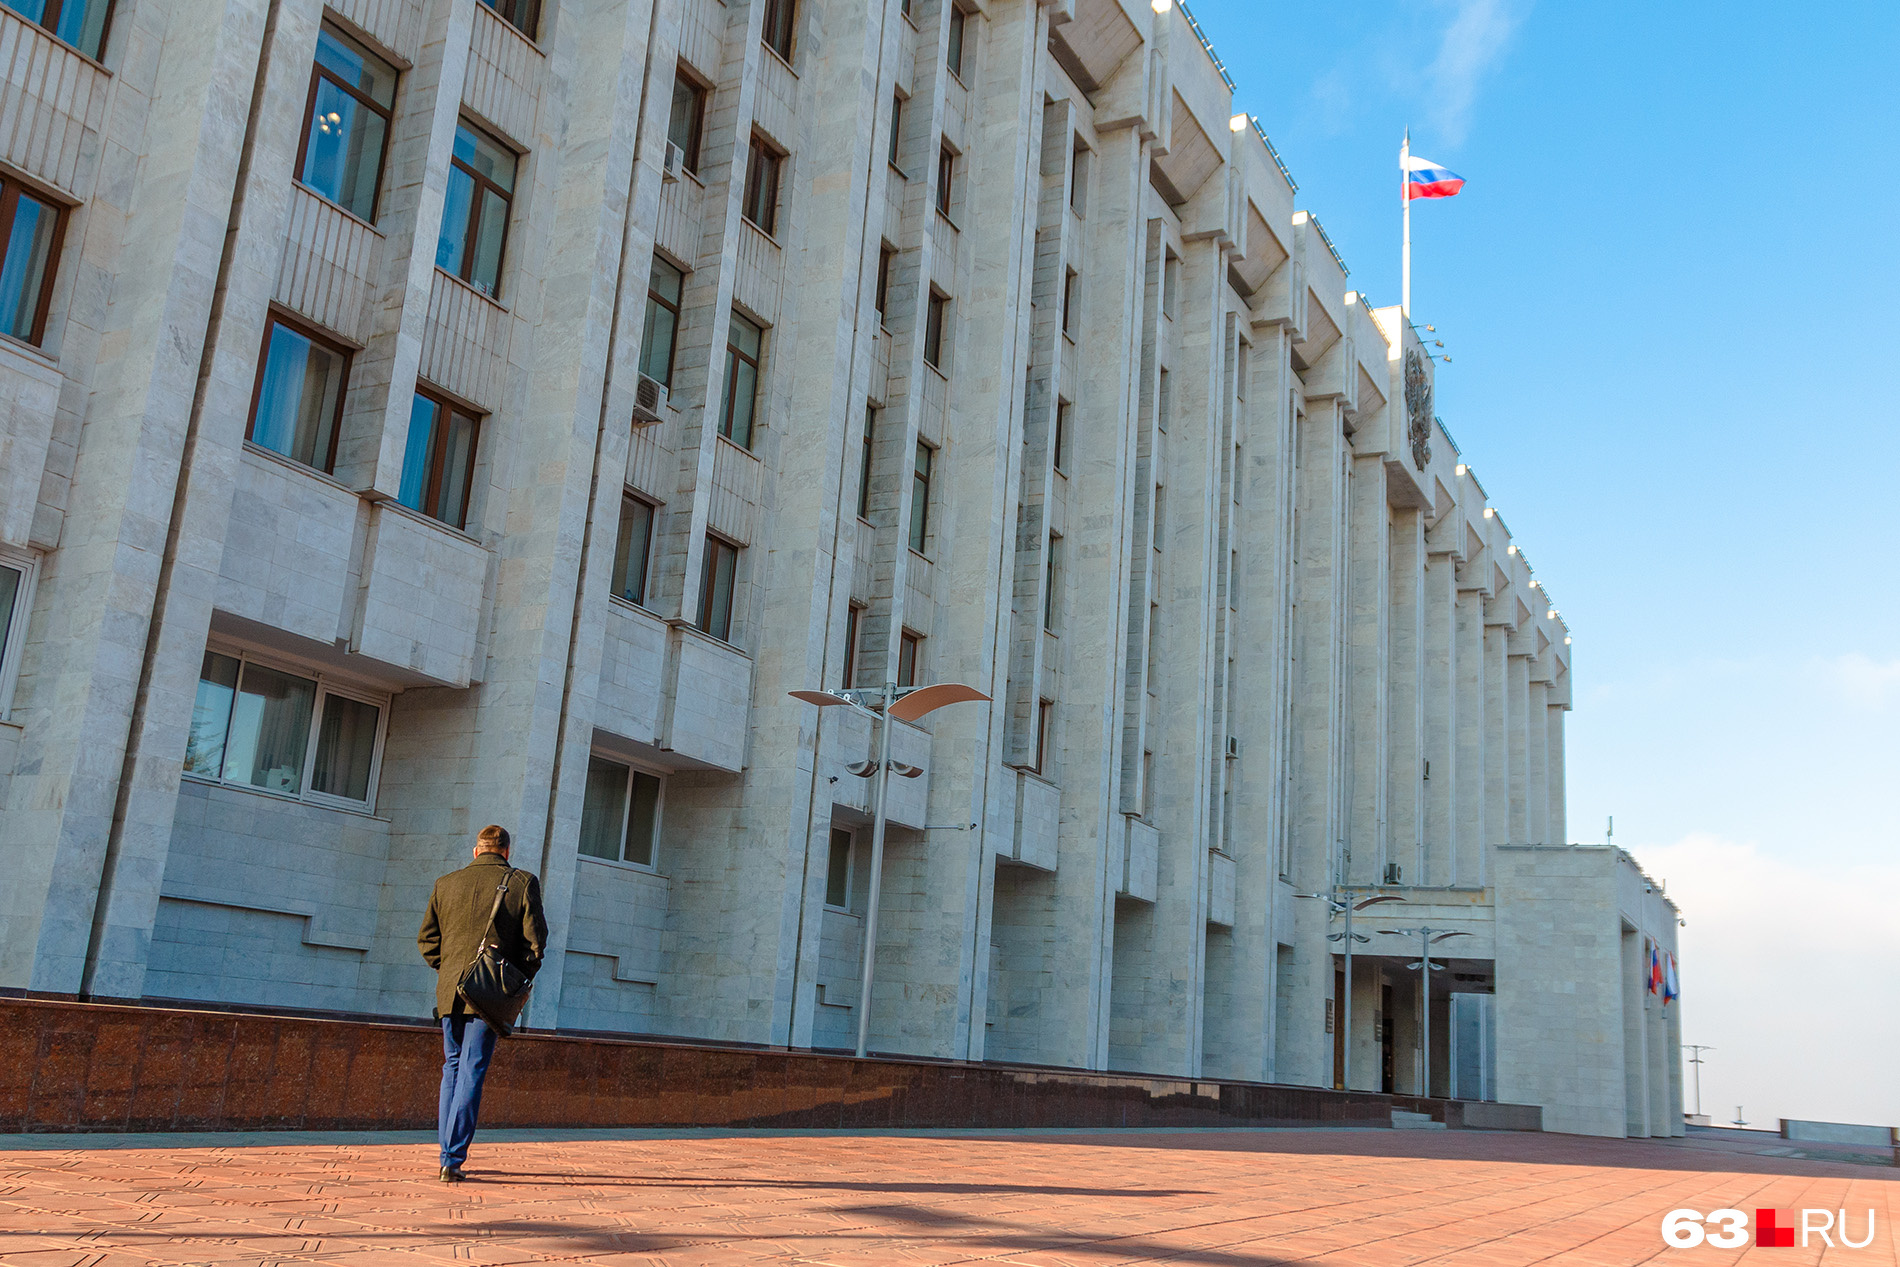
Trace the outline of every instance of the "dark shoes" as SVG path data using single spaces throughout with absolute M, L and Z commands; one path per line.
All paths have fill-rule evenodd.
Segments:
M 463 1181 L 465 1177 L 460 1167 L 443 1166 L 440 1170 L 440 1181 L 446 1183 L 458 1183 Z

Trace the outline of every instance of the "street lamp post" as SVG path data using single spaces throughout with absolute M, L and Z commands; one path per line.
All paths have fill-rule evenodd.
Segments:
M 1421 958 L 1418 963 L 1406 966 L 1422 969 L 1421 1034 L 1421 1093 L 1428 1098 L 1431 1094 L 1430 1083 L 1430 978 L 1431 970 L 1430 947 L 1453 937 L 1472 935 L 1467 932 L 1420 927 L 1408 930 L 1379 929 L 1380 935 L 1420 935 L 1422 940 Z
M 1701 1116 L 1700 1103 L 1700 1089 L 1699 1085 L 1700 1067 L 1703 1062 L 1702 1052 L 1715 1049 L 1712 1045 L 1685 1045 L 1693 1053 L 1687 1062 L 1694 1066 L 1695 1115 Z
M 987 701 L 990 697 L 970 686 L 958 683 L 942 683 L 924 687 L 901 687 L 888 682 L 875 691 L 854 689 L 828 690 L 800 690 L 787 692 L 794 698 L 822 707 L 843 705 L 872 718 L 880 728 L 876 766 L 862 770 L 862 775 L 876 774 L 876 805 L 873 822 L 871 864 L 864 933 L 856 1055 L 863 1058 L 867 1053 L 887 813 L 889 779 L 895 765 L 890 756 L 892 719 L 913 722 L 942 706 L 965 701 Z M 906 766 L 900 773 L 904 777 L 916 777 L 922 770 Z
M 1369 942 L 1369 937 L 1352 932 L 1352 917 L 1354 912 L 1380 903 L 1405 902 L 1405 898 L 1395 895 L 1377 895 L 1354 903 L 1352 896 L 1353 890 L 1346 886 L 1336 886 L 1331 893 L 1302 893 L 1295 897 L 1326 900 L 1329 905 L 1329 918 L 1343 915 L 1344 927 L 1341 932 L 1328 935 L 1328 941 L 1342 941 L 1344 962 L 1344 997 L 1340 1020 L 1342 1027 L 1342 1081 L 1346 1090 L 1351 1090 L 1352 996 L 1354 941 Z

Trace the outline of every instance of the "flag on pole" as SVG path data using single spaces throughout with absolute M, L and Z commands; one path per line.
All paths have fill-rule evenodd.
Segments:
M 1653 994 L 1661 994 L 1663 989 L 1664 975 L 1662 959 L 1662 953 L 1658 944 L 1652 941 L 1651 946 L 1649 992 Z
M 1403 158 L 1406 169 L 1406 194 L 1408 200 L 1452 197 L 1458 194 L 1465 182 L 1463 178 L 1431 161 L 1408 154 Z
M 1667 955 L 1666 959 L 1663 989 L 1663 1000 L 1665 1004 L 1679 997 L 1680 993 L 1677 971 L 1677 963 L 1673 955 Z

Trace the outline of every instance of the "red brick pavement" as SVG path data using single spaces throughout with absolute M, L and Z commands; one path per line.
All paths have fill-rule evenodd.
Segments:
M 1900 1215 L 1900 1179 L 1883 1169 L 1742 1155 L 1644 1142 L 1474 1132 L 1228 1131 L 992 1135 L 780 1135 L 478 1140 L 467 1183 L 450 1188 L 435 1180 L 431 1145 L 307 1143 L 245 1135 L 242 1145 L 123 1147 L 0 1151 L 0 1259 L 10 1267 L 119 1267 L 124 1264 L 332 1264 L 349 1267 L 565 1262 L 693 1267 L 745 1263 L 930 1266 L 969 1263 L 1080 1267 L 1159 1262 L 1225 1267 L 1301 1264 L 1508 1267 L 1547 1261 L 1601 1267 L 1642 1262 L 1895 1265 L 1894 1219 Z M 1659 1237 L 1661 1215 L 1675 1207 L 1849 1208 L 1857 1236 L 1870 1207 L 1879 1230 L 1869 1249 L 1669 1250 Z

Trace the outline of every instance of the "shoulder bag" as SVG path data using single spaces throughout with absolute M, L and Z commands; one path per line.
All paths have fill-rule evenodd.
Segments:
M 482 940 L 473 960 L 461 975 L 457 989 L 471 1009 L 504 1037 L 510 1035 L 528 1000 L 532 984 L 530 977 L 503 956 L 495 938 L 495 922 L 515 870 L 509 868 L 496 892 Z

